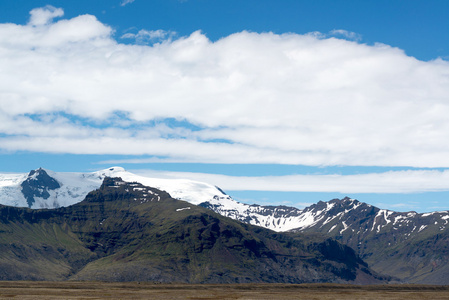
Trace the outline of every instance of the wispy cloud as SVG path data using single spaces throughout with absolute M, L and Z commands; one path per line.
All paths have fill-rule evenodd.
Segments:
M 136 41 L 136 43 L 141 44 L 152 44 L 152 43 L 165 40 L 166 41 L 170 39 L 177 34 L 174 32 L 162 30 L 147 30 L 141 29 L 143 30 L 140 30 L 136 33 L 127 33 L 121 36 L 122 39 L 132 39 Z
M 124 44 L 114 39 L 114 31 L 90 14 L 54 21 L 64 13 L 60 8 L 44 7 L 32 11 L 28 25 L 0 24 L 0 148 L 9 151 L 32 151 L 66 153 L 130 154 L 166 157 L 168 161 L 235 163 L 278 163 L 282 164 L 449 167 L 449 135 L 449 63 L 440 59 L 424 62 L 408 56 L 402 50 L 382 44 L 367 45 L 345 39 L 323 37 L 317 34 L 285 34 L 238 32 L 212 43 L 200 30 L 188 36 L 176 38 L 169 32 L 158 30 L 143 30 L 123 38 L 158 40 L 157 43 Z M 165 120 L 177 120 L 176 125 L 170 124 Z M 346 31 L 337 33 L 350 36 Z
M 335 29 L 329 32 L 330 36 L 343 37 L 350 40 L 359 41 L 363 38 L 362 37 L 360 34 L 353 32 L 341 29 Z
M 122 6 L 124 6 L 134 2 L 136 0 L 122 0 L 120 4 Z

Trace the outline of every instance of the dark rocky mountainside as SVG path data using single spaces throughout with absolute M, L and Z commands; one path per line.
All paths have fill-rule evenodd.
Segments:
M 396 277 L 406 282 L 432 284 L 449 284 L 449 217 L 447 212 L 438 212 L 422 214 L 411 212 L 404 213 L 385 210 L 348 198 L 336 199 L 327 202 L 320 202 L 305 209 L 302 213 L 314 219 L 312 222 L 294 231 L 301 232 L 310 232 L 326 234 L 351 247 L 376 271 Z
M 39 210 L 0 206 L 0 280 L 68 280 L 148 281 L 205 283 L 262 282 L 337 282 L 370 283 L 381 282 L 386 279 L 372 272 L 352 249 L 319 234 L 278 233 L 259 227 L 249 225 L 224 217 L 204 208 L 171 198 L 167 193 L 135 183 L 127 183 L 119 179 L 106 178 L 101 188 L 88 194 L 85 200 L 72 206 L 57 209 Z
M 205 202 L 200 205 L 221 214 L 243 222 L 275 229 L 289 229 L 294 232 L 320 233 L 336 239 L 342 243 L 351 247 L 377 272 L 395 277 L 404 282 L 449 285 L 449 211 L 420 214 L 415 212 L 398 212 L 380 209 L 371 205 L 348 198 L 336 199 L 326 202 L 321 201 L 302 210 L 293 207 L 248 205 L 243 209 L 228 208 L 224 205 Z

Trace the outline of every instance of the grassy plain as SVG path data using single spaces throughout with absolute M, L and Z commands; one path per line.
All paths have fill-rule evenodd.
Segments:
M 315 299 L 323 300 L 330 299 L 334 300 L 347 299 L 405 299 L 409 300 L 420 299 L 449 299 L 449 286 L 403 285 L 370 285 L 366 286 L 354 285 L 320 284 L 163 284 L 131 282 L 127 283 L 83 282 L 73 282 L 69 281 L 59 282 L 0 281 L 0 299 L 203 299 Z

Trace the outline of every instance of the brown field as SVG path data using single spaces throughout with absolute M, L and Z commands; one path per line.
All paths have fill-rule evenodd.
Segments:
M 368 286 L 325 284 L 205 284 L 178 284 L 130 283 L 79 282 L 40 282 L 14 281 L 0 281 L 0 299 L 321 299 L 330 299 L 334 300 L 345 299 L 405 299 L 409 300 L 418 299 L 449 299 L 449 286 L 404 285 L 374 285 Z

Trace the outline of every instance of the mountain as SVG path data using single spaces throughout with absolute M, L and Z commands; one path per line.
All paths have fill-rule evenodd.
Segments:
M 313 282 L 376 283 L 384 282 L 384 278 L 371 271 L 352 249 L 320 234 L 280 233 L 236 221 L 190 203 L 174 199 L 166 192 L 134 182 L 126 182 L 119 178 L 105 177 L 102 185 L 96 190 L 89 193 L 83 201 L 71 206 L 53 209 L 33 209 L 0 205 L 0 280 L 84 280 L 182 282 L 197 283 L 283 282 L 288 283 Z
M 249 205 L 235 201 L 218 187 L 205 183 L 188 180 L 151 178 L 135 175 L 119 167 L 112 168 L 90 173 L 58 173 L 42 169 L 32 171 L 28 174 L 0 174 L 0 204 L 37 208 L 53 208 L 70 206 L 83 200 L 89 192 L 100 187 L 105 177 L 120 177 L 129 182 L 138 182 L 146 186 L 151 186 L 169 193 L 173 198 L 186 201 L 192 204 L 207 208 L 219 214 L 245 223 L 259 226 L 281 232 L 290 231 L 326 234 L 353 248 L 377 272 L 399 278 L 405 282 L 439 284 L 449 284 L 449 251 L 448 247 L 449 237 L 449 211 L 421 214 L 414 212 L 397 212 L 381 209 L 349 198 L 332 200 L 328 202 L 320 202 L 302 210 L 294 207 Z
M 351 247 L 376 271 L 400 278 L 404 281 L 414 283 L 439 284 L 449 284 L 449 215 L 448 211 L 419 214 L 415 212 L 396 212 L 379 208 L 348 198 L 336 199 L 327 202 L 320 202 L 304 209 L 303 213 L 311 222 L 294 230 L 298 232 L 310 232 L 326 234 Z
M 104 177 L 101 172 L 85 173 L 58 173 L 41 168 L 31 171 L 27 174 L 0 174 L 0 204 L 19 207 L 27 207 L 35 209 L 44 208 L 55 208 L 67 206 L 80 202 L 84 199 L 89 192 L 94 190 L 101 186 L 101 183 Z
M 47 200 L 50 196 L 50 192 L 57 189 L 61 188 L 60 184 L 53 178 L 48 175 L 42 168 L 35 171 L 31 170 L 26 180 L 21 183 L 22 193 L 30 207 L 35 203 L 37 199 L 41 198 L 43 200 Z
M 100 187 L 105 176 L 120 177 L 127 181 L 134 181 L 166 191 L 174 198 L 182 200 L 211 209 L 219 214 L 254 225 L 260 226 L 277 231 L 286 231 L 296 228 L 301 224 L 308 221 L 303 218 L 300 209 L 283 206 L 270 206 L 250 205 L 237 202 L 219 188 L 210 184 L 184 179 L 171 179 L 151 178 L 137 175 L 129 172 L 120 167 L 112 167 L 107 169 L 89 173 L 54 172 L 40 168 L 32 171 L 28 174 L 0 174 L 0 204 L 21 207 L 28 207 L 33 209 L 66 207 L 82 201 L 89 192 Z

